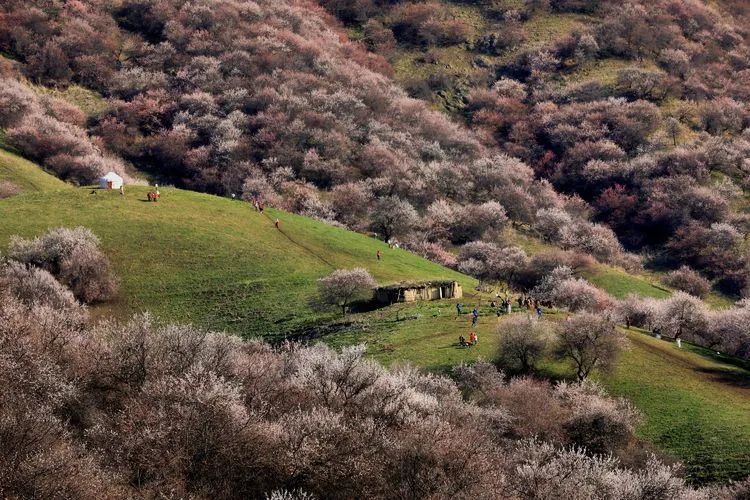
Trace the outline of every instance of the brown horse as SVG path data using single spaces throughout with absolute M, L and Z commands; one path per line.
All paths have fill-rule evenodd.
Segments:
M 148 192 L 147 194 L 147 198 L 149 202 L 156 202 L 159 198 L 160 197 L 159 193 L 153 192 Z

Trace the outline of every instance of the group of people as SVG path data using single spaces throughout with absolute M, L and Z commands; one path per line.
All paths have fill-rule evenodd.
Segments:
M 254 209 L 262 214 L 264 213 L 264 203 L 258 198 L 253 198 L 252 202 Z
M 500 307 L 499 308 L 496 301 L 491 301 L 491 308 L 496 309 L 496 313 L 498 318 L 504 313 L 511 314 L 512 310 L 512 301 L 507 297 L 502 299 L 500 303 Z
M 542 305 L 538 300 L 528 296 L 520 295 L 516 300 L 520 309 L 526 310 L 529 318 L 535 317 L 539 320 L 543 314 Z M 501 300 L 499 306 L 496 300 L 491 301 L 490 306 L 496 313 L 498 320 L 504 314 L 511 314 L 513 300 L 507 296 Z M 463 335 L 459 336 L 459 345 L 462 347 L 469 347 L 475 345 L 478 341 L 478 335 L 472 330 L 470 333 L 468 343 Z M 479 311 L 477 307 L 474 307 L 471 313 L 472 316 L 470 329 L 474 329 L 477 325 L 479 316 Z M 463 314 L 463 303 L 456 303 L 457 318 Z M 498 293 L 497 298 L 501 297 Z
M 257 197 L 252 199 L 252 204 L 255 210 L 259 212 L 260 214 L 264 214 L 265 204 Z M 274 221 L 274 225 L 277 230 L 280 230 L 281 221 L 277 217 Z M 231 198 L 235 199 L 235 195 L 233 193 Z
M 517 301 L 521 309 L 526 309 L 528 317 L 531 318 L 535 315 L 537 319 L 541 318 L 542 314 L 542 309 L 541 304 L 538 300 L 531 297 L 525 297 L 522 295 L 518 297 Z
M 468 342 L 462 334 L 459 338 L 459 345 L 462 347 L 470 347 L 476 345 L 478 342 L 478 336 L 474 331 L 470 332 Z

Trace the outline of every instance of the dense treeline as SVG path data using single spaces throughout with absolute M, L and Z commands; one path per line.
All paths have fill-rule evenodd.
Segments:
M 169 496 L 199 498 L 307 498 L 311 495 L 329 498 L 547 498 L 567 496 L 573 498 L 683 499 L 732 498 L 747 492 L 747 482 L 727 488 L 694 490 L 685 485 L 675 469 L 637 450 L 632 431 L 639 416 L 625 400 L 609 398 L 593 384 L 552 384 L 527 378 L 507 379 L 490 364 L 457 367 L 452 378 L 422 374 L 410 368 L 387 370 L 362 357 L 363 350 L 356 346 L 337 353 L 321 345 L 310 347 L 289 345 L 275 350 L 266 344 L 183 326 L 155 324 L 148 316 L 135 317 L 128 324 L 89 326 L 86 310 L 46 271 L 39 269 L 40 279 L 13 280 L 20 268 L 10 263 L 0 269 L 0 471 L 0 495 L 27 498 L 96 498 Z
M 498 147 L 530 165 L 538 177 L 548 179 L 559 191 L 578 194 L 592 206 L 592 216 L 615 230 L 627 248 L 662 252 L 661 264 L 677 267 L 682 263 L 698 268 L 725 291 L 737 294 L 747 285 L 746 257 L 741 236 L 748 233 L 748 217 L 731 209 L 748 186 L 747 141 L 750 58 L 745 10 L 734 4 L 711 7 L 700 1 L 616 2 L 606 0 L 594 2 L 536 0 L 515 4 L 488 1 L 475 3 L 495 31 L 473 32 L 466 24 L 463 37 L 453 40 L 471 54 L 512 55 L 499 64 L 486 61 L 460 86 L 432 48 L 441 46 L 440 38 L 426 36 L 439 27 L 446 33 L 453 31 L 451 23 L 466 23 L 454 10 L 458 2 L 381 2 L 370 0 L 354 3 L 325 0 L 320 2 L 346 23 L 364 26 L 365 45 L 388 58 L 395 46 L 410 49 L 416 45 L 425 48 L 423 65 L 429 75 L 422 84 L 451 93 L 465 93 L 463 115 L 487 145 Z M 542 17 L 550 21 L 567 14 L 586 14 L 597 21 L 554 39 L 544 47 L 525 48 L 526 23 Z M 609 76 L 586 78 L 585 71 L 614 62 L 614 83 L 603 81 Z M 734 17 L 719 8 L 733 9 Z M 421 94 L 416 81 L 414 94 Z
M 364 45 L 348 42 L 334 20 L 312 2 L 145 0 L 7 1 L 0 8 L 0 49 L 18 59 L 20 71 L 34 82 L 57 87 L 77 83 L 100 91 L 110 102 L 107 111 L 83 121 L 57 103 L 34 103 L 20 91 L 0 98 L 14 110 L 3 124 L 10 144 L 65 177 L 80 181 L 111 165 L 110 154 L 168 181 L 193 189 L 258 198 L 290 210 L 401 240 L 414 250 L 445 263 L 456 263 L 448 248 L 479 240 L 504 248 L 507 255 L 524 256 L 501 238 L 506 223 L 520 224 L 560 247 L 587 252 L 599 259 L 633 268 L 639 261 L 621 248 L 647 253 L 667 267 L 692 266 L 724 291 L 739 297 L 749 282 L 744 237 L 750 227 L 748 215 L 735 209 L 747 185 L 749 142 L 744 131 L 750 121 L 746 80 L 750 65 L 750 51 L 742 24 L 697 1 L 620 2 L 530 1 L 514 10 L 495 2 L 480 3 L 483 13 L 506 28 L 488 37 L 457 17 L 445 2 L 322 2 L 344 22 L 362 25 Z M 428 48 L 458 44 L 475 53 L 515 51 L 504 63 L 487 67 L 485 81 L 472 82 L 462 113 L 474 133 L 408 96 L 389 79 L 387 58 L 398 45 Z M 600 20 L 542 47 L 524 49 L 525 23 L 537 16 L 550 16 L 579 12 Z M 560 84 L 560 77 L 612 59 L 625 63 L 610 85 L 595 79 Z
M 557 209 L 570 212 L 568 236 L 580 231 L 600 241 L 581 244 L 606 249 L 597 257 L 618 263 L 624 256 L 612 232 L 585 221 L 588 215 L 579 198 L 558 196 L 548 182 L 535 179 L 533 170 L 511 156 L 494 154 L 469 132 L 406 94 L 378 71 L 388 70 L 383 60 L 342 39 L 333 22 L 319 8 L 306 3 L 147 1 L 130 0 L 119 3 L 88 1 L 31 5 L 27 2 L 4 2 L 0 36 L 0 48 L 20 59 L 20 70 L 34 82 L 57 87 L 75 82 L 97 90 L 108 98 L 109 109 L 84 123 L 98 147 L 164 179 L 191 188 L 223 194 L 237 193 L 322 219 L 339 221 L 355 229 L 376 231 L 386 239 L 398 238 L 430 256 L 446 256 L 445 246 L 484 238 L 493 241 L 508 221 L 530 224 L 540 209 Z M 0 97 L 14 110 L 4 124 L 10 144 L 62 175 L 81 182 L 100 170 L 72 147 L 61 164 L 52 148 L 60 145 L 26 116 L 33 114 L 52 120 L 51 113 L 32 113 L 24 107 L 40 108 L 18 87 L 14 92 L 0 90 Z M 565 240 L 576 247 L 577 238 Z

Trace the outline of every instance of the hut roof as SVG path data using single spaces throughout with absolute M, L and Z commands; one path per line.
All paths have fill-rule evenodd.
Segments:
M 123 180 L 121 176 L 120 176 L 114 172 L 111 171 L 104 175 L 99 178 L 102 179 L 110 181 L 121 181 Z
M 418 289 L 432 287 L 449 286 L 456 282 L 455 280 L 449 280 L 444 280 L 416 281 L 408 282 L 406 281 L 385 285 L 378 287 L 379 289 L 388 290 Z

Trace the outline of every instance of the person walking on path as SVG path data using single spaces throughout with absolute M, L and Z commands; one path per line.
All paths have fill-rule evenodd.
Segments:
M 381 254 L 380 250 L 377 250 L 376 255 L 378 261 L 382 260 L 381 259 Z
M 277 218 L 276 217 L 274 224 L 277 230 L 281 229 L 280 228 L 280 220 Z
M 536 315 L 537 319 L 541 319 L 542 315 L 542 309 L 540 305 L 537 305 L 536 310 Z

